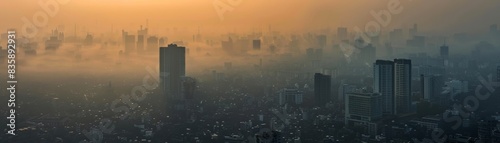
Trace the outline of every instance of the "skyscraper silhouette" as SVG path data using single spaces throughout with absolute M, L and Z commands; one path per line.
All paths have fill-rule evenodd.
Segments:
M 314 89 L 315 101 L 316 105 L 317 105 L 321 107 L 325 105 L 329 100 L 330 102 L 331 94 L 331 76 L 327 75 L 324 75 L 320 73 L 315 73 L 314 78 Z
M 167 99 L 181 100 L 183 99 L 182 84 L 182 80 L 185 75 L 185 47 L 181 47 L 174 44 L 170 44 L 166 47 L 160 47 L 160 56 L 159 60 L 160 66 L 160 82 L 163 92 L 167 97 Z
M 449 47 L 445 44 L 443 44 L 440 48 L 440 56 L 444 59 L 448 59 L 449 53 Z
M 395 93 L 394 100 L 394 113 L 397 114 L 406 114 L 410 112 L 411 100 L 411 60 L 407 59 L 395 59 L 394 62 L 394 95 Z
M 376 60 L 376 61 L 373 67 L 374 67 L 374 92 L 376 93 L 380 93 L 382 97 L 382 105 L 383 105 L 382 109 L 384 114 L 394 114 L 394 108 L 393 104 L 394 96 L 394 62 L 392 61 L 380 60 Z

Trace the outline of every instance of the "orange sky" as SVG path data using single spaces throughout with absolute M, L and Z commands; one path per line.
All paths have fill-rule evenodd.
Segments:
M 146 19 L 149 19 L 149 26 L 153 29 L 160 29 L 168 27 L 189 27 L 194 28 L 200 26 L 205 29 L 222 29 L 226 30 L 243 29 L 253 29 L 260 28 L 265 31 L 270 24 L 276 29 L 289 30 L 318 29 L 318 27 L 333 26 L 362 27 L 374 18 L 369 14 L 371 10 L 377 11 L 385 9 L 389 0 L 355 0 L 351 1 L 341 0 L 242 0 L 239 5 L 229 6 L 235 10 L 224 13 L 224 21 L 219 18 L 213 4 L 215 0 L 69 0 L 69 4 L 61 5 L 58 13 L 53 17 L 49 17 L 49 22 L 45 29 L 51 29 L 61 24 L 73 27 L 75 24 L 87 27 L 91 31 L 108 30 L 113 24 L 116 29 L 127 28 L 136 28 L 145 23 Z M 404 10 L 401 14 L 393 16 L 389 27 L 408 27 L 416 22 L 427 29 L 455 30 L 471 31 L 470 27 L 487 31 L 487 26 L 493 23 L 500 23 L 497 15 L 500 11 L 500 1 L 486 0 L 482 1 L 452 0 L 428 1 L 418 0 L 400 0 Z M 6 29 L 12 27 L 19 28 L 22 23 L 21 18 L 25 17 L 31 20 L 35 13 L 43 10 L 38 4 L 38 0 L 0 0 L 0 10 L 2 21 L 0 29 Z M 219 0 L 225 3 L 229 0 Z M 39 0 L 43 2 L 52 0 Z

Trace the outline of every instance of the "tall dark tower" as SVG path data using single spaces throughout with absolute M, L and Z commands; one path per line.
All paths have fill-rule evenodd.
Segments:
M 316 105 L 317 105 L 321 107 L 325 105 L 329 100 L 330 102 L 331 94 L 331 76 L 327 75 L 324 75 L 320 73 L 315 73 L 314 78 L 314 89 L 315 101 Z
M 393 104 L 394 96 L 394 62 L 392 61 L 380 60 L 376 60 L 373 67 L 374 73 L 374 91 L 375 93 L 379 93 L 382 97 L 382 110 L 384 114 L 394 114 L 394 108 Z
M 448 59 L 449 53 L 449 48 L 446 44 L 442 44 L 444 45 L 440 47 L 440 56 L 445 59 Z
M 186 48 L 178 46 L 175 44 L 170 44 L 166 47 L 160 47 L 160 56 L 159 60 L 160 66 L 160 85 L 162 88 L 163 92 L 167 97 L 167 99 L 179 100 L 183 100 L 182 83 L 183 79 L 185 75 L 185 54 Z
M 411 112 L 411 60 L 407 59 L 395 59 L 394 62 L 394 108 L 395 114 L 406 114 Z

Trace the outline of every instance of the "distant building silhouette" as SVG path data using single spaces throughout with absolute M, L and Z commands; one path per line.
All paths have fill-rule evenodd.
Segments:
M 346 40 L 348 37 L 348 31 L 346 27 L 338 27 L 337 30 L 337 36 L 339 39 L 340 40 Z
M 316 105 L 322 107 L 328 102 L 331 100 L 331 76 L 327 75 L 324 75 L 320 73 L 315 73 L 314 78 L 314 89 L 315 101 Z
M 415 36 L 417 35 L 418 29 L 418 25 L 416 24 L 414 24 L 412 29 L 411 27 L 409 30 L 409 35 L 410 37 Z
M 445 44 L 443 44 L 440 48 L 440 54 L 441 58 L 446 59 L 448 59 L 449 55 L 449 47 Z
M 143 51 L 144 50 L 144 46 L 145 40 L 144 35 L 138 35 L 137 38 L 137 47 L 136 45 L 137 51 Z
M 253 49 L 256 50 L 260 50 L 261 48 L 261 40 L 253 40 Z
M 159 46 L 159 41 L 158 37 L 154 36 L 152 36 L 148 38 L 147 41 L 147 50 L 149 51 L 156 50 Z
M 406 114 L 410 112 L 411 100 L 411 71 L 412 67 L 411 64 L 411 60 L 407 59 L 395 59 L 394 62 L 394 95 L 395 93 L 394 100 L 394 113 L 397 114 Z
M 122 31 L 122 37 L 124 42 L 125 48 L 125 53 L 127 54 L 133 52 L 135 49 L 136 44 L 135 40 L 135 36 L 133 35 L 129 35 L 127 31 L 126 33 L 123 29 Z
M 422 98 L 426 101 L 428 101 L 435 104 L 439 104 L 440 102 L 439 97 L 442 90 L 441 88 L 444 86 L 444 79 L 439 75 L 421 75 L 420 81 L 421 85 Z
M 159 41 L 159 45 L 160 47 L 164 46 L 168 46 L 164 44 L 167 43 L 167 39 L 165 38 L 160 38 Z
M 166 99 L 183 100 L 182 86 L 182 82 L 185 75 L 185 47 L 180 47 L 174 44 L 170 44 L 166 47 L 160 47 L 160 54 L 159 58 L 160 68 L 160 83 L 164 94 L 169 98 Z
M 393 107 L 394 99 L 394 87 L 395 89 L 394 82 L 394 62 L 392 61 L 380 60 L 376 60 L 373 67 L 374 73 L 374 92 L 376 93 L 380 93 L 382 97 L 383 101 L 383 113 L 386 114 L 394 114 L 394 105 Z
M 316 38 L 318 43 L 318 47 L 321 48 L 326 48 L 327 44 L 327 36 L 325 35 L 318 35 Z

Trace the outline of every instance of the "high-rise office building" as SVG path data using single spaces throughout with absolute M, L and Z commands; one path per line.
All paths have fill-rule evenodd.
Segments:
M 365 133 L 372 135 L 378 134 L 377 133 L 379 126 L 376 121 L 382 117 L 382 104 L 383 100 L 381 95 L 377 93 L 348 93 L 346 97 L 345 110 L 345 123 L 347 127 L 356 126 L 364 128 Z
M 160 47 L 160 56 L 159 60 L 160 66 L 160 82 L 162 89 L 164 93 L 168 98 L 173 99 L 181 100 L 185 97 L 183 97 L 182 87 L 183 79 L 185 75 L 185 54 L 186 48 L 178 46 L 175 44 L 170 44 L 166 47 Z
M 321 107 L 325 105 L 326 103 L 330 101 L 331 97 L 331 76 L 327 75 L 324 75 L 320 73 L 315 73 L 314 78 L 314 89 L 315 101 L 316 105 L 320 106 Z
M 411 60 L 407 59 L 395 59 L 394 62 L 394 114 L 406 114 L 410 112 L 411 100 Z
M 373 67 L 374 67 L 374 92 L 376 93 L 380 93 L 382 97 L 383 101 L 383 105 L 382 109 L 384 114 L 393 114 L 394 112 L 393 99 L 394 101 L 394 62 L 392 61 L 380 60 L 376 60 Z

